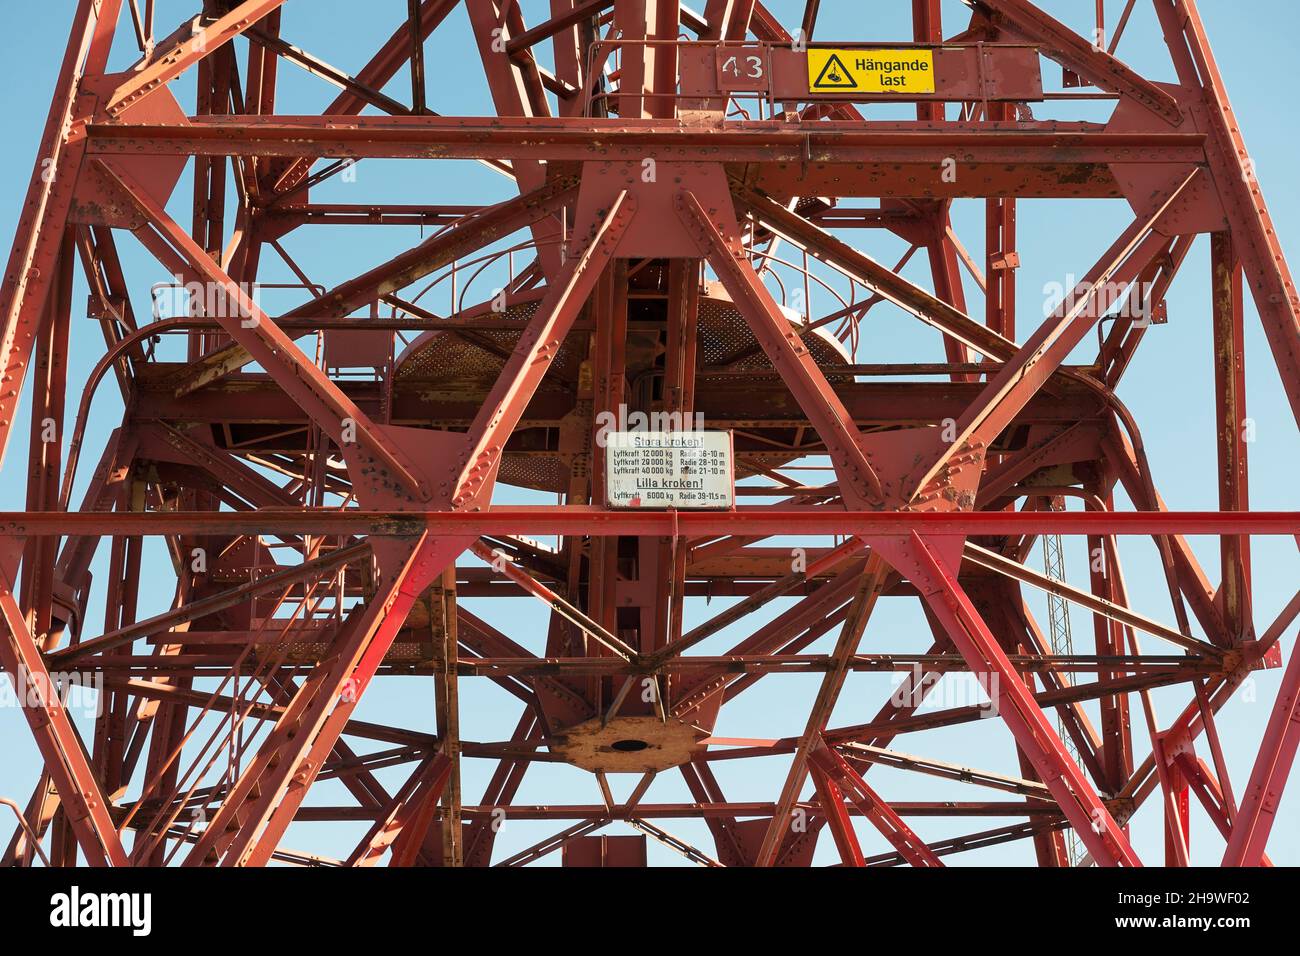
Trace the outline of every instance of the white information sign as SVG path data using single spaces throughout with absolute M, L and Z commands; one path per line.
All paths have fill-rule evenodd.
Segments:
M 728 509 L 734 504 L 734 465 L 731 433 L 724 431 L 612 431 L 606 433 L 606 505 L 611 508 L 686 509 Z

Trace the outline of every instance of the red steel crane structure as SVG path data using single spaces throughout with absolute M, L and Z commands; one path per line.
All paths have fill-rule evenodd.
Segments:
M 1187 864 L 1192 794 L 1225 838 L 1224 865 L 1260 865 L 1300 734 L 1300 667 L 1280 654 L 1300 594 L 1272 621 L 1253 619 L 1250 537 L 1297 533 L 1295 514 L 1248 510 L 1243 355 L 1243 293 L 1252 295 L 1293 411 L 1300 416 L 1300 303 L 1193 0 L 1151 0 L 1178 81 L 1153 83 L 1114 55 L 1136 2 L 1098 6 L 1098 34 L 1086 38 L 1026 0 L 965 0 L 962 23 L 941 23 L 940 0 L 910 0 L 911 37 L 814 37 L 818 2 L 789 30 L 757 0 L 707 0 L 698 12 L 674 0 L 408 0 L 387 41 L 350 75 L 293 43 L 296 0 L 212 0 L 167 36 L 155 28 L 154 0 L 80 0 L 3 284 L 0 430 L 5 444 L 31 395 L 27 507 L 0 515 L 0 659 L 21 690 L 43 767 L 5 862 L 110 865 L 521 865 L 561 848 L 566 865 L 641 864 L 650 838 L 704 865 L 806 866 L 826 832 L 843 864 L 939 866 L 954 853 L 1018 840 L 1038 865 L 1138 865 L 1128 821 L 1146 800 L 1163 807 L 1165 864 Z M 1210 235 L 1219 511 L 1169 512 L 1156 489 L 1137 425 L 1115 392 L 1195 238 Z M 600 421 L 618 412 L 694 416 L 732 436 L 739 503 L 726 510 L 609 508 Z M 1016 315 L 1016 200 L 1025 198 L 1126 199 L 1131 218 L 1046 319 Z M 510 199 L 488 206 L 313 202 L 327 181 L 374 157 L 423 164 L 475 159 L 514 181 Z M 280 240 L 311 225 L 434 226 L 435 232 L 391 259 L 328 288 Z M 426 39 L 468 22 L 495 115 L 435 113 L 426 101 Z M 720 713 L 758 680 L 813 673 L 821 689 L 781 740 L 714 736 Z M 1254 669 L 1287 668 L 1249 779 L 1230 782 L 1214 716 Z M 970 723 L 991 705 L 1021 774 L 998 774 L 894 749 L 894 738 Z M 363 695 L 410 674 L 432 678 L 437 727 L 396 727 L 353 716 Z M 1175 617 L 1165 624 L 1132 610 L 1116 548 L 1123 534 L 1151 538 Z M 932 327 L 933 353 L 874 365 L 865 315 L 882 302 Z M 105 344 L 74 407 L 67 397 L 74 269 L 80 266 Z M 191 292 L 183 315 L 141 315 L 119 243 L 145 251 Z M 934 640 L 922 655 L 861 639 L 880 598 L 918 601 Z M 1094 624 L 1089 654 L 1059 653 L 1032 616 L 1033 589 L 1080 606 Z M 860 671 L 903 672 L 901 688 L 866 722 L 841 727 L 831 718 L 845 680 Z M 492 682 L 521 714 L 511 740 L 475 740 L 473 712 L 457 704 L 463 681 Z M 538 762 L 571 763 L 599 783 L 601 802 L 516 799 Z M 892 801 L 869 782 L 877 764 L 965 785 L 966 800 Z M 884 229 L 930 260 L 931 289 L 856 249 L 845 233 Z M 1087 538 L 1090 587 L 1073 586 L 1031 566 L 1044 535 Z M 293 821 L 365 823 L 364 837 L 345 858 L 285 844 Z M 277 112 L 277 89 L 295 68 L 335 85 L 338 95 L 319 116 Z M 148 539 L 165 543 L 175 595 L 160 615 L 137 611 Z M 58 691 L 72 673 L 93 675 L 103 689 L 92 740 L 83 741 Z M 276 255 L 301 279 L 299 305 L 268 316 L 252 291 Z M 908 822 L 924 817 L 1012 817 L 1014 824 L 927 843 Z M 509 857 L 495 850 L 498 817 L 554 821 L 552 837 Z M 506 634 L 470 608 L 507 597 L 546 607 L 524 634 Z M 984 199 L 986 257 L 975 262 L 951 226 L 953 200 Z M 107 379 L 119 385 L 126 414 L 100 450 L 86 413 Z M 789 287 L 844 281 L 855 291 L 827 316 L 789 305 Z M 765 793 L 723 794 L 717 761 L 750 761 L 771 780 Z M 959 672 L 978 678 L 990 697 L 982 706 L 924 707 Z M 476 303 L 464 294 L 476 264 L 510 257 L 510 278 Z M 103 631 L 86 621 L 98 549 L 107 555 Z M 1071 98 L 1111 104 L 1105 123 L 1049 118 Z M 690 801 L 654 804 L 646 791 L 666 773 L 690 789 Z M 1184 536 L 1218 535 L 1222 567 L 1202 568 Z M 462 761 L 493 764 L 483 794 L 461 793 Z M 1184 709 L 1158 718 L 1149 696 L 1167 686 L 1186 690 Z M 448 275 L 453 308 L 433 309 L 415 290 Z M 167 212 L 192 162 L 193 222 Z M 326 779 L 346 787 L 347 807 L 304 803 Z M 135 42 L 141 54 L 128 70 L 108 72 L 110 47 Z M 511 503 L 506 486 L 557 495 L 554 506 Z M 695 818 L 714 844 L 672 835 L 673 818 Z M 967 304 L 962 270 L 983 289 L 983 315 Z M 874 829 L 893 850 L 864 855 L 861 835 Z M 609 779 L 635 773 L 631 796 L 615 800 Z M 1046 67 L 1063 69 L 1062 90 L 1044 91 Z M 376 775 L 396 767 L 408 776 L 396 790 Z M 731 601 L 699 616 L 702 595 Z M 197 82 L 192 116 L 177 95 Z M 1087 853 L 1070 860 L 1067 829 Z

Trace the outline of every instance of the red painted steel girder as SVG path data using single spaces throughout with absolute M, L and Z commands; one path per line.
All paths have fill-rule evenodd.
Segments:
M 1133 4 L 1109 37 L 1055 19 L 1027 0 L 976 0 L 968 22 L 942 23 L 938 2 L 912 3 L 911 41 L 817 34 L 818 4 L 805 3 L 799 41 L 755 0 L 556 2 L 540 23 L 498 0 L 413 0 L 380 49 L 355 51 L 351 76 L 303 46 L 305 0 L 218 0 L 174 32 L 154 29 L 151 4 L 79 0 L 0 296 L 0 459 L 26 474 L 26 499 L 0 511 L 0 661 L 30 699 L 22 708 L 44 766 L 37 781 L 14 781 L 0 747 L 0 788 L 35 783 L 4 862 L 112 865 L 526 865 L 563 847 L 566 866 L 606 857 L 575 841 L 624 824 L 700 865 L 926 865 L 985 846 L 1042 865 L 1136 865 L 1134 812 L 1158 790 L 1168 864 L 1219 859 L 1219 849 L 1191 845 L 1189 817 L 1200 805 L 1225 843 L 1224 865 L 1262 865 L 1300 738 L 1300 667 L 1282 657 L 1300 611 L 1300 593 L 1274 616 L 1259 605 L 1280 570 L 1252 560 L 1253 538 L 1300 538 L 1300 513 L 1250 510 L 1244 322 L 1248 289 L 1293 412 L 1300 424 L 1300 302 L 1194 1 L 1160 0 L 1153 8 L 1178 84 L 1155 83 L 1116 57 Z M 1199 236 L 1210 236 L 1214 458 L 1198 464 L 1219 478 L 1218 511 L 1168 511 L 1137 422 L 1117 394 Z M 607 509 L 601 421 L 628 414 L 701 416 L 731 433 L 740 506 L 718 511 Z M 1016 269 L 1051 250 L 1016 249 L 1018 199 L 1128 200 L 1095 264 L 1063 264 L 1083 278 L 1046 319 L 1017 315 Z M 371 157 L 412 164 L 471 159 L 519 191 L 491 205 L 438 185 L 416 205 L 374 201 L 346 174 Z M 1232 785 L 1225 751 L 1254 745 L 1220 735 L 1215 716 L 1257 669 L 1287 666 L 1248 780 Z M 433 92 L 424 44 L 463 6 L 494 114 L 460 115 L 465 76 Z M 817 86 L 807 44 L 926 63 L 933 86 Z M 360 240 L 347 270 L 286 237 L 319 223 L 365 230 L 415 224 L 440 230 L 383 262 Z M 781 693 L 782 737 L 715 736 L 721 710 L 775 691 L 785 673 L 821 674 L 810 706 Z M 365 693 L 400 675 L 432 676 L 435 706 L 399 726 L 362 719 Z M 878 361 L 863 330 L 881 303 L 939 336 L 905 361 Z M 194 316 L 142 315 L 140 253 L 202 294 Z M 1173 620 L 1161 621 L 1120 563 L 1119 537 L 1151 537 Z M 89 370 L 69 367 L 75 269 L 107 343 Z M 1003 747 L 1003 769 L 958 766 L 925 753 L 939 727 Z M 68 668 L 102 682 L 103 709 L 82 736 L 52 686 Z M 280 72 L 298 68 L 335 89 L 318 116 L 283 112 Z M 532 765 L 568 762 L 591 783 L 517 805 Z M 309 852 L 289 847 L 292 824 L 363 822 L 364 837 Z M 484 739 L 469 680 L 521 712 L 510 740 Z M 274 317 L 251 294 L 277 256 L 302 300 Z M 900 645 L 871 624 L 881 601 L 908 603 L 925 641 Z M 845 719 L 847 682 L 899 672 L 894 694 Z M 955 198 L 985 200 L 982 262 L 953 228 Z M 505 820 L 578 821 L 538 842 L 499 833 Z M 938 781 L 1014 793 L 1017 799 L 923 799 Z M 713 768 L 748 761 L 763 792 L 732 793 Z M 1051 564 L 1062 537 L 1087 543 L 1089 576 Z M 930 821 L 968 815 L 1018 821 L 961 837 Z M 1069 603 L 1090 619 L 1093 639 L 1077 653 L 1063 630 Z M 1054 117 L 1073 96 L 1114 111 L 1102 122 Z M 1171 722 L 1150 705 L 1154 688 L 1187 695 Z M 88 424 L 111 403 L 121 396 L 121 424 L 105 437 Z M 1187 537 L 1218 538 L 1217 566 L 1203 567 Z M 21 413 L 31 421 L 26 461 L 7 447 Z M 305 799 L 320 781 L 338 781 L 341 806 Z M 969 674 L 988 700 L 944 699 Z M 109 75 L 106 64 L 135 40 L 139 62 Z M 902 242 L 888 265 L 854 243 Z M 915 108 L 916 119 L 876 119 L 881 101 Z M 691 799 L 663 796 L 662 774 L 681 775 Z M 330 181 L 350 183 L 349 202 L 317 201 Z M 929 287 L 903 272 L 919 252 L 931 267 Z M 193 196 L 180 203 L 174 187 L 193 162 Z M 913 783 L 866 779 L 881 762 Z M 518 505 L 520 491 L 556 496 L 556 505 Z M 377 772 L 401 766 L 405 781 L 390 793 Z M 1046 628 L 1035 619 L 1034 592 L 1049 595 Z M 1067 91 L 1044 80 L 1053 63 L 1068 72 Z M 486 613 L 507 596 L 523 618 Z M 160 587 L 166 612 L 141 614 Z M 719 611 L 695 598 L 739 597 Z
M 593 506 L 498 506 L 484 512 L 408 511 L 319 511 L 264 509 L 256 513 L 215 515 L 193 512 L 122 514 L 74 513 L 0 513 L 0 533 L 14 538 L 74 533 L 92 535 L 132 534 L 155 535 L 175 530 L 201 535 L 223 530 L 245 535 L 259 530 L 274 534 L 369 535 L 407 537 L 426 531 L 436 534 L 513 535 L 673 536 L 696 539 L 736 532 L 763 537 L 801 532 L 811 537 L 829 535 L 892 535 L 907 532 L 962 537 L 970 535 L 1035 536 L 1050 533 L 1070 535 L 1295 535 L 1300 533 L 1300 514 L 1293 512 L 1010 512 L 882 512 L 752 506 L 725 513 L 699 512 L 610 511 Z

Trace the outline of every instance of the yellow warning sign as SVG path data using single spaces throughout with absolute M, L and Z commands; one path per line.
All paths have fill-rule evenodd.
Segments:
M 808 50 L 807 59 L 810 93 L 842 94 L 847 92 L 909 94 L 929 94 L 935 92 L 933 50 L 882 49 L 858 50 L 813 48 Z

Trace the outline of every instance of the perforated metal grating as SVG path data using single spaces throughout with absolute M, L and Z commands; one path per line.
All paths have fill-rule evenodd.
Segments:
M 490 320 L 493 325 L 518 323 L 519 330 L 494 328 L 424 332 L 398 357 L 395 375 L 397 382 L 427 384 L 435 394 L 454 395 L 461 389 L 479 395 L 496 379 L 528 322 L 536 316 L 544 288 L 497 314 L 478 307 L 462 317 Z M 764 389 L 785 388 L 741 315 L 718 284 L 712 284 L 700 300 L 697 340 L 697 393 L 708 390 L 708 371 L 765 373 Z M 569 471 L 560 456 L 536 448 L 525 452 L 508 450 L 503 459 L 498 479 L 508 484 L 551 492 L 563 491 Z M 584 331 L 570 333 L 559 350 L 541 388 L 563 387 L 567 391 L 575 391 L 585 350 Z M 849 380 L 852 376 L 834 375 L 834 369 L 848 360 L 841 343 L 819 329 L 803 337 L 810 354 L 832 382 Z M 629 380 L 634 380 L 649 372 L 656 350 L 646 344 L 653 341 L 654 330 L 641 322 L 629 336 L 627 355 Z M 749 455 L 754 462 L 770 468 L 790 460 L 792 455 L 768 452 Z M 741 464 L 738 475 L 749 472 Z

